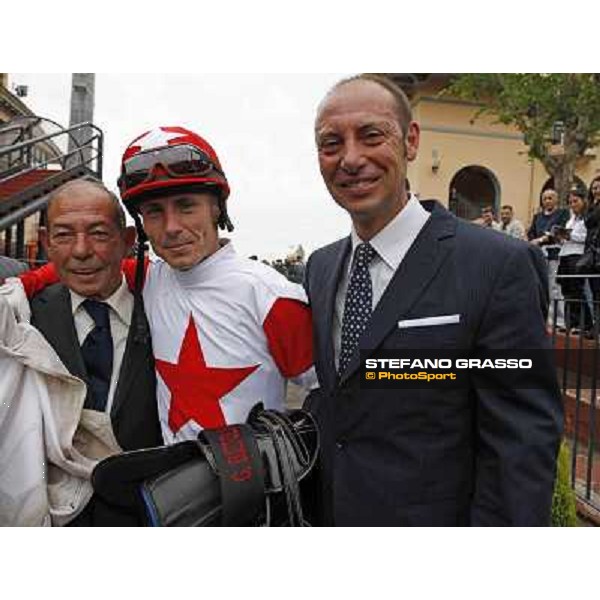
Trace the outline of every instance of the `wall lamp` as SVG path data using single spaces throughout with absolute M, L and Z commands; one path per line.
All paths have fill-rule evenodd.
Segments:
M 440 167 L 441 163 L 441 156 L 438 150 L 433 148 L 432 153 L 432 159 L 431 168 L 433 173 L 437 173 Z

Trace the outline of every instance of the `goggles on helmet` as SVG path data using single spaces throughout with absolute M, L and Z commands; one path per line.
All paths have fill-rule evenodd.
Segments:
M 197 176 L 204 176 L 214 171 L 224 178 L 224 174 L 205 153 L 193 145 L 180 145 L 164 146 L 160 148 L 155 148 L 137 154 L 123 162 L 121 176 L 119 180 L 119 188 L 124 191 L 141 184 L 151 179 L 154 168 L 160 164 L 171 178 L 187 178 Z

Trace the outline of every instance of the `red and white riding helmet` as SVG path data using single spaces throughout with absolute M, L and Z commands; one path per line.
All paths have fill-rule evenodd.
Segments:
M 220 196 L 224 201 L 230 195 L 230 189 L 216 152 L 206 140 L 197 134 L 182 127 L 160 127 L 144 133 L 131 142 L 123 154 L 120 177 L 118 183 L 122 199 L 126 205 L 132 205 L 150 192 L 179 188 L 183 191 L 189 186 L 216 187 Z

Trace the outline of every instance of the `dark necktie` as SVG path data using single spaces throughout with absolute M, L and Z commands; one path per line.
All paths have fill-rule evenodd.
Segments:
M 343 317 L 341 339 L 341 348 L 338 373 L 342 374 L 347 367 L 350 360 L 358 345 L 359 340 L 371 316 L 373 299 L 372 284 L 368 266 L 376 254 L 375 249 L 368 243 L 361 243 L 356 247 L 354 265 L 346 294 Z
M 91 406 L 86 403 L 86 408 L 104 412 L 107 403 L 113 364 L 113 343 L 110 329 L 109 308 L 106 303 L 88 299 L 81 303 L 94 321 L 95 327 L 86 337 L 81 347 L 82 355 L 88 376 L 89 389 L 92 402 Z

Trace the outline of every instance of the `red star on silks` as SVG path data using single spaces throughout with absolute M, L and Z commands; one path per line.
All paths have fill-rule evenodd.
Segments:
M 204 357 L 192 315 L 191 314 L 176 364 L 156 359 L 156 368 L 172 394 L 169 412 L 169 427 L 175 433 L 189 421 L 193 420 L 204 428 L 215 428 L 225 426 L 226 422 L 220 404 L 220 399 L 236 387 L 261 365 L 238 368 L 220 368 L 207 366 Z

